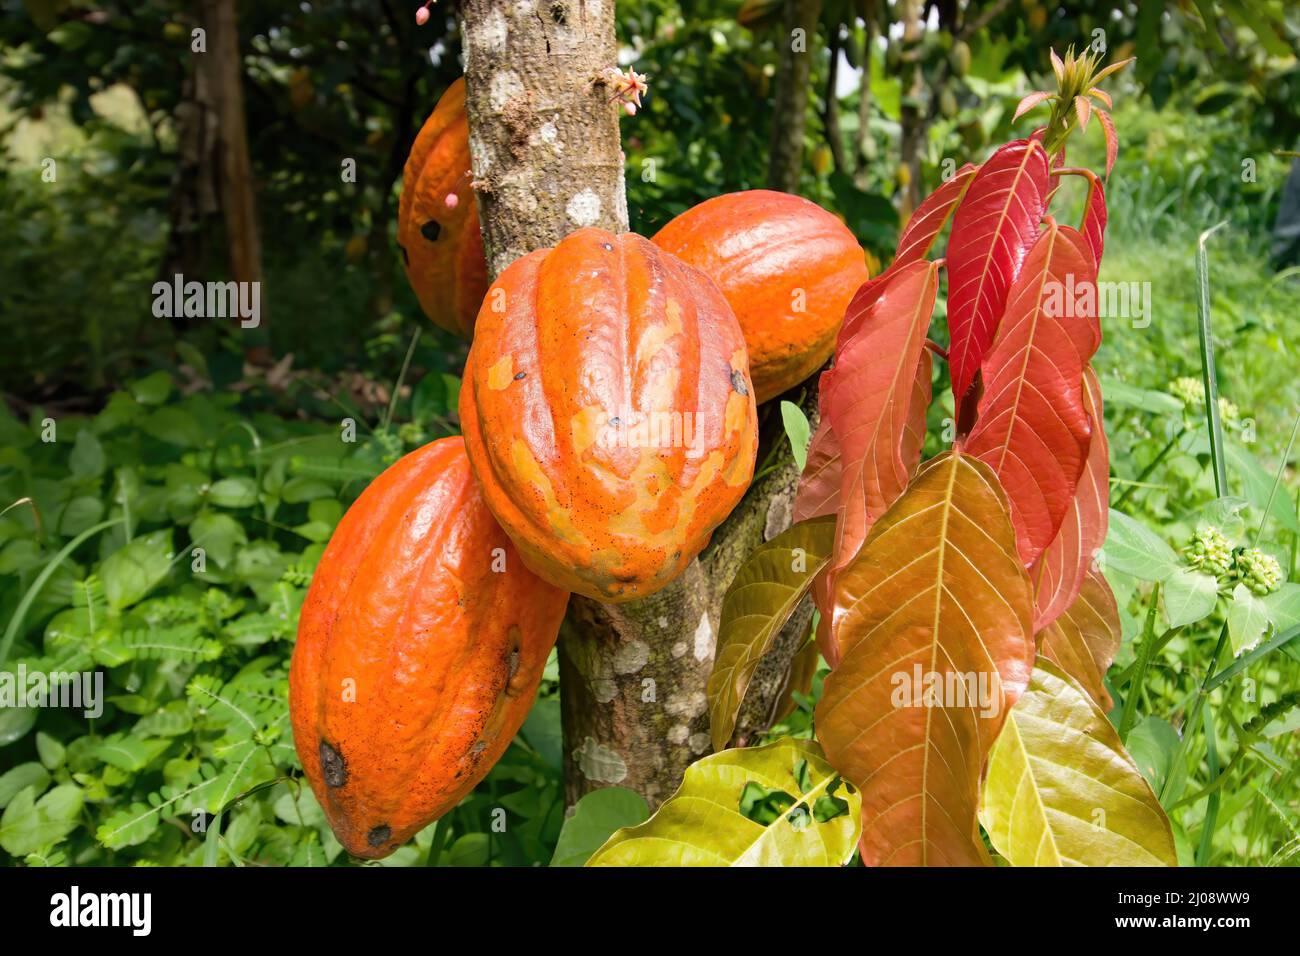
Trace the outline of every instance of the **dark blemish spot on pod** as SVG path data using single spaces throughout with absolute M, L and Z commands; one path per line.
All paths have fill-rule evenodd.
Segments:
M 518 381 L 522 380 L 526 378 L 527 373 L 522 371 L 514 375 L 514 380 Z
M 513 649 L 510 654 L 508 665 L 508 678 L 512 680 L 518 671 L 520 663 L 520 655 L 518 649 Z
M 748 388 L 743 373 L 739 370 L 732 370 L 730 378 L 733 389 L 741 395 L 748 395 Z
M 487 747 L 487 743 L 481 739 L 476 741 L 471 748 L 471 754 L 476 756 L 485 751 Z
M 437 241 L 440 235 L 441 227 L 437 221 L 431 219 L 423 224 L 420 229 L 421 235 L 427 240 L 431 242 Z
M 409 255 L 407 251 L 404 246 L 400 243 L 398 243 L 398 247 L 403 259 L 405 265 L 409 267 Z
M 391 836 L 391 828 L 387 825 L 380 825 L 371 829 L 367 836 L 367 843 L 373 848 L 378 848 L 388 841 Z
M 319 747 L 319 755 L 323 776 L 328 787 L 337 788 L 344 786 L 347 781 L 346 761 L 336 749 L 323 740 Z
M 613 251 L 613 247 L 611 243 L 607 242 L 603 244 L 603 248 L 607 251 Z

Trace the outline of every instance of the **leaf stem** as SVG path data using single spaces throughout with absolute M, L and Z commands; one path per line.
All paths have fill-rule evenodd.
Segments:
M 1227 493 L 1226 465 L 1222 424 L 1218 404 L 1218 392 L 1210 314 L 1210 305 L 1208 271 L 1207 240 L 1215 232 L 1228 223 L 1224 220 L 1202 233 L 1198 238 L 1196 258 L 1196 269 L 1198 284 L 1198 328 L 1209 439 L 1217 497 L 1224 497 Z

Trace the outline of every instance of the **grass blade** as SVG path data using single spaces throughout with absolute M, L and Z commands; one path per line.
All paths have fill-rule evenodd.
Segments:
M 1217 497 L 1224 497 L 1227 493 L 1227 486 L 1223 431 L 1218 404 L 1218 392 L 1210 314 L 1208 267 L 1206 244 L 1212 234 L 1227 224 L 1226 220 L 1203 232 L 1198 239 L 1196 259 L 1196 268 L 1198 287 L 1198 326 L 1207 419 Z

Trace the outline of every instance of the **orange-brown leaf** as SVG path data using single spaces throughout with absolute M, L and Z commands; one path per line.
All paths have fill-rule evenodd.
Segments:
M 1102 414 L 1102 393 L 1095 373 L 1090 365 L 1085 373 L 1085 407 L 1092 427 L 1088 456 L 1074 496 L 1055 537 L 1030 571 L 1035 585 L 1036 629 L 1045 628 L 1074 602 L 1084 579 L 1102 546 L 1108 530 L 1109 500 L 1109 455 Z
M 925 376 L 922 409 L 928 404 L 929 378 L 925 342 L 937 291 L 938 264 L 918 259 L 864 286 L 847 309 L 845 325 L 856 330 L 837 349 L 834 370 L 823 379 L 826 415 L 840 449 L 842 474 L 838 543 L 831 567 L 842 567 L 856 554 L 870 527 L 900 495 L 908 483 L 919 454 L 913 409 L 920 379 L 918 368 L 925 358 Z
M 836 577 L 833 641 L 841 652 L 816 713 L 818 735 L 832 764 L 862 791 L 862 855 L 867 865 L 982 865 L 989 861 L 975 833 L 980 770 L 1011 706 L 1028 684 L 1035 652 L 1029 580 L 1019 560 L 1005 496 L 990 468 L 969 455 L 949 451 L 925 464 L 904 494 L 874 526 L 858 556 Z M 925 696 L 926 681 L 939 680 L 953 691 L 935 705 Z
M 1098 571 L 1088 571 L 1076 600 L 1059 618 L 1039 634 L 1040 654 L 1055 663 L 1070 676 L 1075 679 L 1104 711 L 1109 711 L 1114 705 L 1102 679 L 1119 649 L 1122 633 L 1116 601 L 1104 577 Z

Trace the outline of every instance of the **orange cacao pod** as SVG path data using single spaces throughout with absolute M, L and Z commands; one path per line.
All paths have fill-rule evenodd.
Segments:
M 569 596 L 529 573 L 485 506 L 458 437 L 439 440 L 401 458 L 366 489 L 340 521 L 315 572 L 301 612 L 290 675 L 290 710 L 295 743 L 305 773 L 336 835 L 349 853 L 370 859 L 386 856 L 434 819 L 451 809 L 489 770 L 509 744 L 530 709 Z
M 425 314 L 436 324 L 467 339 L 472 336 L 474 318 L 488 285 L 485 260 L 471 172 L 464 81 L 461 77 L 448 88 L 418 134 L 404 168 L 398 220 L 398 242 L 407 276 Z
M 830 356 L 848 303 L 868 276 L 864 252 L 848 228 L 835 215 L 798 196 L 764 189 L 722 195 L 705 201 L 673 219 L 652 238 L 656 244 L 709 275 L 717 283 L 735 313 L 745 336 L 757 401 L 761 404 L 810 377 Z
M 487 502 L 531 569 L 555 585 L 604 601 L 619 602 L 649 595 L 674 579 L 707 544 L 712 532 L 740 500 L 752 477 L 757 445 L 756 413 L 743 336 L 724 298 L 708 278 L 639 236 L 584 227 L 549 249 L 535 251 L 511 264 L 491 287 L 479 314 L 459 403 L 467 451 Z

